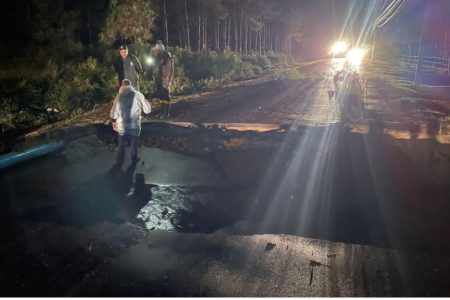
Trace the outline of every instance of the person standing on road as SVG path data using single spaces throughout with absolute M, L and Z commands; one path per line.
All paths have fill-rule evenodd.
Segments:
M 124 160 L 126 139 L 130 139 L 131 147 L 131 159 L 133 163 L 136 163 L 139 159 L 137 151 L 138 149 L 138 142 L 141 130 L 141 126 L 142 112 L 148 115 L 151 111 L 151 105 L 145 98 L 143 94 L 135 90 L 129 79 L 124 79 L 117 95 L 114 100 L 110 115 L 113 121 L 113 128 L 118 134 L 118 150 L 116 162 L 117 166 L 121 166 Z
M 125 45 L 121 45 L 119 48 L 119 56 L 117 56 L 114 62 L 114 69 L 118 75 L 118 79 L 119 87 L 121 86 L 124 79 L 128 79 L 131 83 L 134 88 L 139 91 L 139 79 L 140 75 L 144 73 L 142 66 L 138 58 L 133 55 L 129 55 L 128 51 L 128 47 Z
M 332 81 L 332 77 L 325 79 L 325 88 L 327 92 L 329 101 L 331 102 L 331 101 L 335 95 L 335 90 L 334 92 Z
M 361 85 L 359 75 L 357 72 L 353 72 L 353 73 L 349 75 L 348 82 L 348 106 L 347 111 L 349 120 L 354 121 L 363 119 L 363 109 L 364 109 L 362 101 L 362 94 L 363 90 Z
M 152 49 L 156 58 L 158 67 L 157 75 L 156 80 L 156 97 L 162 101 L 162 110 L 161 117 L 166 118 L 170 116 L 170 110 L 171 100 L 170 89 L 171 81 L 173 77 L 174 73 L 174 66 L 172 54 L 166 50 L 164 45 L 162 41 L 157 41 L 155 45 Z
M 341 82 L 343 78 L 342 78 L 343 76 L 342 71 L 338 71 L 334 74 L 333 79 L 335 90 L 335 94 L 337 94 L 341 86 Z

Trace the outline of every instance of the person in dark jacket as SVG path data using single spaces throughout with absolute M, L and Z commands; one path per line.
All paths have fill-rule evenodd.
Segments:
M 166 118 L 170 116 L 170 110 L 171 100 L 170 89 L 171 81 L 173 77 L 174 73 L 174 67 L 173 58 L 171 53 L 165 49 L 165 47 L 161 41 L 157 41 L 155 45 L 152 49 L 154 52 L 154 56 L 156 57 L 158 68 L 156 79 L 156 97 L 162 101 L 162 113 L 161 117 L 166 117 Z
M 120 87 L 124 79 L 128 79 L 131 83 L 134 88 L 139 91 L 139 79 L 140 75 L 144 73 L 142 66 L 138 58 L 133 55 L 129 55 L 127 45 L 122 45 L 119 49 L 119 56 L 115 58 L 114 64 L 114 68 L 118 75 L 118 82 Z

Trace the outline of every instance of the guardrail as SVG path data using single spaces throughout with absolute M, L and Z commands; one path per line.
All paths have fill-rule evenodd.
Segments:
M 423 66 L 424 70 L 437 72 L 440 73 L 446 73 L 450 78 L 450 59 L 446 59 L 437 57 L 425 57 L 424 60 Z M 418 56 L 400 56 L 400 62 L 403 64 L 409 65 L 416 66 L 418 62 Z

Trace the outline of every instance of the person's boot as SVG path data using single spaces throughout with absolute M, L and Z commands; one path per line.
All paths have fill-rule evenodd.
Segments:
M 124 159 L 123 157 L 117 157 L 116 162 L 116 164 L 114 164 L 118 167 L 121 167 L 123 163 Z

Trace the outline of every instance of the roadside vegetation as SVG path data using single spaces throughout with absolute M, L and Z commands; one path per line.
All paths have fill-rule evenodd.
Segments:
M 16 5 L 18 19 L 24 13 L 23 6 L 30 15 L 17 30 L 25 37 L 25 41 L 17 40 L 10 47 L 0 49 L 2 56 L 12 57 L 0 65 L 0 106 L 0 129 L 3 143 L 18 135 L 43 125 L 77 116 L 100 105 L 111 101 L 117 91 L 117 77 L 112 66 L 113 59 L 118 55 L 117 46 L 125 42 L 129 45 L 130 53 L 138 56 L 147 72 L 140 80 L 140 90 L 149 97 L 154 89 L 154 70 L 145 64 L 152 45 L 158 39 L 164 40 L 175 59 L 175 75 L 172 82 L 172 92 L 176 95 L 216 87 L 232 81 L 243 80 L 269 72 L 294 77 L 301 76 L 293 71 L 282 70 L 293 65 L 291 50 L 302 41 L 301 28 L 297 27 L 298 13 L 290 11 L 290 18 L 278 20 L 276 16 L 284 12 L 272 12 L 277 6 L 277 1 L 216 1 L 192 0 L 160 1 L 128 0 L 112 1 L 105 8 L 104 1 L 81 1 L 79 5 L 68 1 L 19 1 Z
M 0 129 L 3 137 L 11 137 L 31 129 L 50 123 L 82 114 L 100 104 L 112 101 L 117 91 L 117 77 L 111 66 L 94 57 L 89 57 L 85 60 L 77 63 L 57 64 L 50 61 L 38 72 L 17 66 L 17 70 L 0 71 L 0 87 L 2 91 L 0 98 L 2 109 L 0 113 Z M 277 74 L 291 75 L 296 70 L 280 72 L 277 68 L 290 62 L 291 58 L 285 55 L 277 55 L 273 54 L 265 56 L 257 54 L 248 55 L 243 57 L 233 52 L 219 53 L 212 51 L 204 55 L 178 48 L 171 49 L 174 55 L 176 68 L 172 88 L 174 94 L 189 93 L 198 90 L 210 89 L 235 80 L 244 80 L 274 69 Z M 150 95 L 154 88 L 154 79 L 141 78 L 141 91 L 145 94 Z

